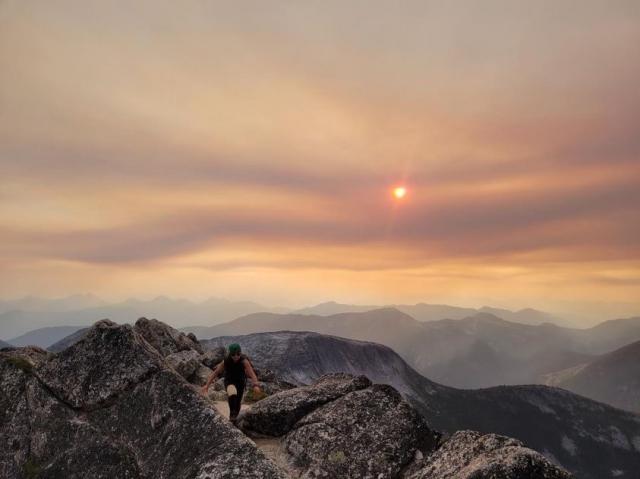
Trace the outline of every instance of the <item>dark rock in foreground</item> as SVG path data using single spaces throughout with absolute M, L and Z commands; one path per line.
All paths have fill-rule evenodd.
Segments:
M 292 458 L 293 465 L 302 471 L 302 477 L 397 478 L 405 466 L 411 462 L 419 450 L 421 454 L 430 453 L 436 446 L 438 435 L 430 430 L 423 418 L 392 387 L 385 385 L 375 385 L 368 388 L 352 392 L 319 408 L 302 419 L 284 439 L 285 449 Z
M 421 415 L 393 387 L 386 385 L 372 385 L 366 377 L 335 373 L 323 376 L 311 385 L 278 393 L 260 402 L 241 415 L 240 424 L 250 435 L 257 433 L 281 437 L 281 446 L 289 465 L 290 474 L 296 477 L 419 479 L 569 479 L 571 475 L 551 463 L 542 455 L 523 446 L 521 442 L 510 438 L 467 431 L 456 434 L 442 445 L 440 433 L 431 430 Z
M 422 463 L 420 469 L 415 473 L 410 475 L 408 479 L 568 479 L 572 477 L 569 473 L 548 462 L 546 458 L 540 454 L 523 446 L 522 442 L 509 438 L 492 434 L 482 435 L 481 433 L 469 431 L 460 431 L 456 433 Z
M 114 478 L 282 478 L 286 477 L 248 438 L 230 424 L 180 376 L 164 362 L 162 355 L 131 326 L 120 326 L 102 320 L 92 328 L 84 338 L 58 355 L 19 349 L 0 353 L 0 464 L 0 477 L 7 478 Z
M 239 425 L 249 433 L 256 433 L 271 436 L 280 436 L 288 432 L 299 420 L 319 407 L 350 392 L 365 388 L 372 384 L 365 376 L 354 377 L 346 374 L 330 374 L 320 378 L 311 386 L 295 388 L 269 397 L 259 402 L 240 417 Z
M 0 351 L 0 478 L 129 478 L 133 479 L 168 478 L 186 479 L 249 478 L 280 479 L 298 477 L 401 479 L 450 478 L 522 479 L 529 478 L 565 479 L 571 477 L 514 440 L 469 433 L 457 435 L 440 447 L 440 435 L 431 430 L 421 415 L 390 385 L 372 385 L 367 377 L 336 374 L 321 377 L 314 385 L 279 392 L 259 403 L 242 416 L 241 426 L 254 433 L 281 437 L 281 448 L 286 456 L 285 471 L 256 447 L 255 443 L 224 419 L 185 377 L 191 377 L 215 358 L 200 353 L 198 339 L 186 336 L 157 321 L 140 320 L 135 326 L 118 325 L 106 320 L 96 323 L 80 340 L 57 355 L 38 348 L 18 348 Z

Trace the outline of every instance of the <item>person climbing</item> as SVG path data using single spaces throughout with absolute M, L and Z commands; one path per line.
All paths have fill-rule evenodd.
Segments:
M 221 375 L 224 374 L 224 384 L 227 394 L 230 413 L 230 420 L 235 423 L 237 417 L 240 411 L 242 399 L 246 383 L 246 378 L 249 377 L 252 383 L 255 396 L 261 394 L 258 379 L 249 359 L 242 354 L 240 345 L 236 343 L 228 345 L 228 353 L 224 360 L 219 363 L 214 369 L 210 375 L 206 383 L 202 388 L 202 392 L 206 397 L 210 384 L 214 381 Z

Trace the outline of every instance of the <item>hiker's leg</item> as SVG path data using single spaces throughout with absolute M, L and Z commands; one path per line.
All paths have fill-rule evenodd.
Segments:
M 234 384 L 238 394 L 234 396 L 234 408 L 230 416 L 233 420 L 238 415 L 241 409 L 241 405 L 244 391 L 245 385 L 244 383 Z
M 227 393 L 227 397 L 229 409 L 229 417 L 232 418 L 233 416 L 233 412 L 235 408 L 235 401 L 236 395 L 229 395 L 228 393 L 228 389 L 227 389 L 229 385 L 230 384 L 225 382 L 224 386 Z
M 241 383 L 237 385 L 238 397 L 238 413 L 240 410 L 244 392 L 245 388 L 245 383 Z

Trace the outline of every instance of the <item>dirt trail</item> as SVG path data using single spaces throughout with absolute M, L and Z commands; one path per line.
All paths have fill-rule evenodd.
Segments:
M 297 477 L 293 473 L 289 464 L 280 439 L 278 438 L 250 438 L 263 453 L 274 462 L 291 477 Z M 229 418 L 229 409 L 227 401 L 214 401 L 215 407 L 225 418 Z M 241 410 L 249 409 L 251 406 L 247 404 L 241 404 Z

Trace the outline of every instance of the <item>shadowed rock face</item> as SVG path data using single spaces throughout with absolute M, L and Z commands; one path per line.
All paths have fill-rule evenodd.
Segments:
M 569 473 L 549 463 L 544 456 L 523 446 L 522 442 L 509 438 L 492 434 L 483 435 L 477 432 L 467 431 L 458 431 L 436 451 L 423 461 L 418 471 L 410 475 L 408 479 L 567 479 L 572 477 Z
M 106 320 L 96 324 L 83 339 L 60 354 L 49 355 L 43 351 L 17 349 L 0 353 L 0 452 L 0 477 L 13 478 L 33 477 L 44 478 L 192 478 L 245 477 L 284 478 L 284 474 L 245 436 L 230 424 L 180 376 L 164 362 L 162 355 L 131 326 L 119 326 Z

